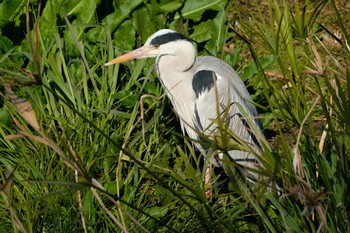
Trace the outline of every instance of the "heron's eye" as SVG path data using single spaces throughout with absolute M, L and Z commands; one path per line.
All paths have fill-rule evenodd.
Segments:
M 154 46 L 157 50 L 160 46 L 159 44 L 154 44 Z

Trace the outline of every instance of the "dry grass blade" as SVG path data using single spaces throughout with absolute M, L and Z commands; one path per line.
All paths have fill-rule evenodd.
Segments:
M 34 37 L 32 41 L 31 34 L 31 30 L 30 21 L 31 23 L 30 16 L 30 5 L 31 1 L 27 1 L 26 10 L 26 26 L 28 38 L 29 45 L 33 59 L 37 75 L 34 76 L 37 82 L 41 83 L 40 71 L 41 67 L 41 61 L 42 61 L 40 53 L 39 42 L 39 36 L 40 38 L 39 31 L 40 13 L 41 5 L 41 1 L 38 2 L 39 6 L 38 8 L 39 10 L 37 15 L 37 19 L 34 24 Z
M 306 68 L 306 72 L 313 75 L 318 75 L 323 76 L 325 73 L 328 65 L 328 61 L 326 61 L 326 65 L 324 65 L 320 55 L 315 46 L 311 38 L 308 38 L 307 41 L 315 57 L 314 61 L 313 61 L 310 59 L 309 59 L 311 63 L 314 67 L 314 69 L 307 67 Z
M 79 210 L 83 227 L 84 232 L 86 233 L 88 232 L 87 229 L 86 222 L 83 210 L 82 197 L 81 191 L 79 189 L 77 192 L 77 199 L 79 207 Z M 71 141 L 68 141 L 69 148 L 70 150 L 72 155 L 76 161 L 77 163 L 78 161 L 78 157 L 73 145 Z M 78 183 L 79 183 L 79 174 L 78 170 L 75 169 L 74 171 L 75 175 L 75 182 Z
M 329 127 L 328 123 L 325 127 L 325 130 L 323 130 L 320 140 L 319 145 L 320 154 L 321 152 L 322 154 L 324 146 L 326 141 L 327 133 L 327 131 Z
M 4 139 L 9 141 L 19 139 L 20 138 L 24 138 L 24 136 L 19 134 L 15 134 L 17 135 L 6 135 L 4 138 Z
M 294 171 L 299 177 L 304 178 L 306 177 L 306 173 L 305 170 L 302 165 L 301 160 L 301 155 L 299 150 L 299 146 L 303 129 L 303 127 L 305 123 L 311 114 L 317 103 L 319 103 L 321 97 L 319 95 L 316 100 L 313 104 L 304 118 L 301 124 L 296 143 L 293 149 L 294 158 L 293 159 L 293 167 Z
M 299 141 L 297 141 L 297 142 L 293 149 L 293 167 L 294 171 L 299 177 L 304 178 L 305 178 L 306 175 L 305 170 L 302 166 L 302 163 L 300 151 L 298 147 Z M 298 138 L 299 140 L 299 136 L 298 134 Z M 300 131 L 301 133 L 301 130 Z
M 0 184 L 0 192 L 2 192 L 4 190 L 9 193 L 12 182 L 12 179 L 14 171 L 12 171 L 9 165 L 6 168 L 7 177 L 6 178 L 5 182 L 2 184 Z
M 118 208 L 118 211 L 120 211 L 124 213 L 128 218 L 136 224 L 145 232 L 149 233 L 150 231 L 147 230 L 138 220 L 133 217 L 130 213 L 120 206 L 120 202 L 119 200 L 117 201 L 108 194 L 106 193 L 103 194 Z M 126 227 L 125 223 L 123 223 L 125 227 Z M 98 195 L 96 191 L 94 192 Z
M 96 199 L 99 203 L 100 205 L 110 217 L 119 227 L 123 232 L 127 233 L 128 231 L 123 224 L 119 222 L 117 218 L 111 213 L 105 205 L 100 197 L 94 188 L 89 189 L 91 190 Z
M 33 127 L 36 131 L 39 130 L 39 125 L 34 111 L 33 110 L 32 106 L 28 101 L 24 99 L 20 99 L 12 90 L 10 85 L 8 84 L 3 84 L 4 87 L 6 91 L 7 96 L 9 97 L 15 108 L 18 113 L 29 123 L 31 127 Z
M 12 221 L 17 230 L 21 232 L 26 233 L 27 231 L 23 225 L 14 208 L 12 203 L 11 202 L 11 195 L 10 191 L 12 182 L 11 182 L 13 174 L 13 172 L 9 166 L 7 166 L 6 169 L 7 175 L 7 179 L 5 184 L 0 186 L 0 194 L 6 206 L 10 211 Z
M 33 122 L 30 123 L 30 124 L 36 131 L 40 136 L 34 135 L 30 133 L 26 132 L 25 128 L 22 126 L 14 116 L 12 116 L 12 118 L 19 130 L 20 134 L 12 135 L 6 135 L 4 138 L 7 140 L 13 140 L 25 137 L 26 138 L 33 140 L 37 142 L 48 146 L 54 150 L 64 161 L 67 166 L 74 170 L 78 170 L 79 174 L 84 174 L 83 170 L 79 168 L 77 164 L 72 162 L 65 154 L 61 149 L 60 147 L 55 144 L 52 140 L 44 135 L 39 129 L 34 112 L 33 110 L 30 111 L 23 115 L 21 114 L 24 119 L 29 123 L 28 121 L 33 121 L 37 124 L 38 128 L 34 128 L 35 124 L 33 127 Z M 18 111 L 20 113 L 21 113 L 19 109 Z
M 320 205 L 318 205 L 315 207 L 316 211 L 317 214 L 321 220 L 321 225 L 320 223 L 319 228 L 317 232 L 321 232 L 322 229 L 325 228 L 327 229 L 328 224 L 327 223 L 327 219 L 326 215 L 327 211 Z

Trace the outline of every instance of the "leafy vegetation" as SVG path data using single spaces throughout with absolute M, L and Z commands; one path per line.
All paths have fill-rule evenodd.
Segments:
M 142 0 L 94 1 L 69 0 L 41 1 L 10 0 L 0 2 L 0 136 L 0 232 L 116 232 L 326 232 L 349 232 L 350 136 L 350 75 L 349 71 L 350 39 L 347 25 L 350 21 L 347 1 L 247 1 Z M 238 175 L 230 181 L 219 171 L 215 170 L 212 179 L 212 198 L 208 201 L 205 196 L 203 160 L 193 148 L 189 139 L 182 135 L 177 120 L 156 76 L 151 59 L 135 61 L 106 68 L 105 62 L 144 43 L 151 34 L 162 28 L 174 29 L 196 40 L 199 54 L 211 54 L 224 60 L 237 70 L 248 87 L 262 117 L 268 142 L 264 143 L 265 176 L 269 178 L 268 182 L 248 183 Z M 221 146 L 212 141 L 213 148 Z M 279 189 L 267 188 L 275 184 Z

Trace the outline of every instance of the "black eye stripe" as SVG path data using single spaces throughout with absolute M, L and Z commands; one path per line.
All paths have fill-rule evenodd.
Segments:
M 175 32 L 173 33 L 168 33 L 158 36 L 153 39 L 152 40 L 150 44 L 153 45 L 160 45 L 165 44 L 172 41 L 181 40 L 186 40 L 190 42 L 192 42 L 191 40 L 182 34 L 180 33 Z

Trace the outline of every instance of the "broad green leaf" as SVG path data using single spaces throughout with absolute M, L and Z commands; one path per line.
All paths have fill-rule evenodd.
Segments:
M 56 1 L 48 1 L 45 6 L 43 11 L 42 14 L 40 22 L 40 32 L 45 42 L 46 42 L 50 41 L 54 34 L 58 32 L 57 17 L 57 13 L 58 15 L 60 11 L 59 7 L 62 1 L 63 0 L 58 0 Z
M 79 29 L 78 32 L 78 39 L 80 40 L 83 34 L 85 29 L 92 24 L 96 23 L 95 14 L 96 16 L 96 8 L 100 1 L 101 0 L 96 0 L 90 1 L 92 0 L 88 1 L 79 1 L 84 3 L 83 4 L 79 4 L 76 10 L 77 18 L 77 19 L 73 21 L 72 25 L 77 25 Z
M 187 1 L 186 1 L 184 6 L 182 10 L 181 9 L 181 16 L 185 18 L 191 19 L 195 21 L 199 21 L 200 20 L 202 15 L 205 11 L 210 9 L 219 10 L 224 10 L 224 8 L 219 6 L 220 3 L 225 2 L 227 1 L 223 0 L 213 0 L 215 1 L 207 0 L 189 0 Z M 180 15 L 176 15 L 174 19 L 179 19 Z
M 11 40 L 4 36 L 0 35 L 0 50 L 7 51 L 13 46 L 13 44 Z
M 122 103 L 122 105 L 128 108 L 133 108 L 138 100 L 138 95 L 134 94 L 133 93 L 126 90 L 122 90 L 118 92 L 117 92 L 112 95 L 112 98 L 114 98 L 118 100 Z
M 132 0 L 122 4 L 120 4 L 118 8 L 112 13 L 108 15 L 104 18 L 102 19 L 102 23 L 105 31 L 111 33 L 113 33 L 120 25 L 120 24 L 130 16 L 136 7 L 137 7 L 144 2 L 141 0 Z M 100 33 L 101 33 L 101 29 L 102 28 L 98 27 L 90 29 L 87 33 L 87 39 L 88 37 L 90 42 L 96 42 L 97 38 L 98 38 Z
M 243 82 L 249 79 L 258 72 L 258 70 L 255 63 L 253 62 L 252 62 L 245 68 L 243 72 L 240 76 Z M 275 56 L 271 55 L 272 56 L 266 57 L 259 59 L 259 61 L 263 69 L 265 69 L 271 65 L 275 62 Z
M 84 214 L 85 217 L 89 223 L 90 224 L 91 224 L 95 223 L 96 219 L 96 212 L 94 206 L 94 198 L 93 194 L 89 189 L 83 197 L 82 206 L 82 210 Z
M 65 14 L 66 12 L 67 16 L 71 16 L 75 14 L 79 14 L 79 13 L 81 10 L 80 9 L 85 7 L 87 1 L 73 0 L 69 0 L 71 1 L 67 1 L 64 6 Z M 92 0 L 91 2 L 93 2 Z M 88 10 L 87 8 L 86 10 Z
M 219 51 L 222 51 L 227 39 L 227 31 L 226 20 L 227 16 L 226 11 L 222 10 L 220 10 L 212 22 L 211 39 L 207 44 L 206 47 L 215 57 Z M 224 2 L 222 2 L 217 6 L 224 8 L 225 6 Z
M 14 20 L 21 12 L 26 3 L 26 0 L 13 0 L 7 1 L 9 0 L 0 2 L 0 28 L 5 25 L 10 21 L 14 21 Z
M 164 206 L 152 206 L 154 207 L 150 207 L 143 210 L 145 212 L 149 215 L 159 219 L 163 217 L 168 213 L 169 209 L 168 207 Z M 147 221 L 145 227 L 146 225 L 147 229 L 151 230 L 155 228 L 157 224 L 156 223 L 153 219 L 151 219 Z M 145 215 L 144 214 L 140 220 L 142 222 L 149 218 L 149 217 Z
M 173 11 L 181 7 L 181 4 L 182 6 L 183 1 L 170 1 L 170 2 L 160 6 L 160 8 L 162 11 L 169 12 Z
M 166 213 L 167 213 L 169 209 L 166 207 L 161 207 L 156 206 L 148 208 L 145 210 L 143 210 L 147 213 L 156 218 L 164 217 Z
M 114 34 L 114 40 L 116 47 L 121 49 L 123 52 L 127 51 L 132 50 L 135 44 L 135 40 L 136 34 L 134 30 L 132 29 L 133 27 L 132 22 L 129 20 L 127 20 L 121 24 L 119 28 Z
M 197 42 L 200 43 L 207 40 L 211 39 L 211 33 L 213 26 L 213 22 L 211 21 L 205 21 L 205 22 L 198 24 L 200 25 L 193 26 L 194 31 L 191 35 L 190 37 Z
M 124 4 L 121 4 L 118 9 L 115 10 L 115 12 L 105 17 L 102 21 L 107 28 L 112 32 L 128 17 L 129 17 L 136 7 L 137 7 L 144 2 L 141 0 L 131 0 Z
M 140 8 L 142 9 L 138 9 L 133 12 L 132 16 L 132 25 L 141 39 L 143 41 L 137 41 L 140 42 L 136 45 L 139 46 L 152 34 L 157 30 L 156 26 L 155 26 L 157 19 L 151 19 L 152 16 L 150 14 L 147 9 L 148 8 Z M 133 42 L 134 40 L 130 41 Z
M 72 23 L 72 27 L 73 31 L 67 30 L 65 32 L 65 40 L 67 48 L 68 51 L 71 52 L 76 51 L 76 41 L 72 38 L 74 38 L 72 34 L 73 32 L 79 41 L 81 40 L 85 30 L 88 26 L 90 26 L 95 23 L 96 23 L 96 21 L 95 17 L 97 4 L 99 3 L 99 0 L 94 0 L 92 1 L 80 1 L 83 3 L 77 3 L 71 13 L 76 12 L 76 18 Z M 66 12 L 63 13 L 66 14 Z

